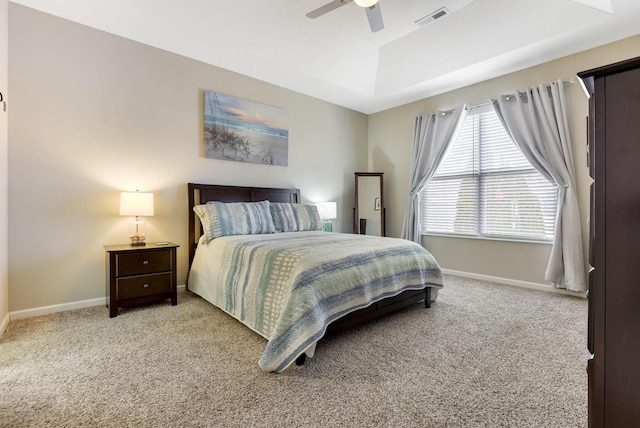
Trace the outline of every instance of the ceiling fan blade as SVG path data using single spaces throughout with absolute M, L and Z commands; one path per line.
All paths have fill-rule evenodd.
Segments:
M 384 27 L 384 25 L 380 6 L 379 2 L 373 6 L 366 8 L 366 12 L 370 27 L 372 32 L 376 32 L 382 30 Z
M 349 1 L 335 0 L 327 4 L 306 14 L 306 16 L 313 19 L 325 14 L 349 3 Z

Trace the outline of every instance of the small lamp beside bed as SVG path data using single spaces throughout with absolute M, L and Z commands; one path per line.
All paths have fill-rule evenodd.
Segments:
M 318 202 L 316 204 L 320 218 L 322 219 L 323 225 L 323 231 L 328 232 L 332 232 L 332 220 L 337 218 L 337 202 Z
M 142 246 L 146 245 L 146 225 L 141 216 L 153 216 L 154 212 L 153 193 L 137 192 L 121 192 L 119 215 L 124 216 L 135 216 L 129 226 L 129 241 L 131 246 Z

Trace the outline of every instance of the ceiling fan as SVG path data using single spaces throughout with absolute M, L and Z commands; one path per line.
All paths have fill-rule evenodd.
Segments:
M 353 1 L 359 6 L 365 8 L 370 27 L 372 32 L 376 32 L 382 30 L 384 27 L 380 6 L 377 0 L 334 0 L 327 4 L 306 14 L 306 16 L 313 19 L 323 15 L 347 4 Z

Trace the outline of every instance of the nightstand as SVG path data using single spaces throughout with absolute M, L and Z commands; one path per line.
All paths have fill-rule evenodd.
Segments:
M 168 242 L 160 245 L 151 242 L 144 246 L 116 245 L 105 245 L 106 257 L 106 285 L 107 305 L 109 309 L 109 317 L 115 317 L 118 313 L 118 307 L 128 307 L 147 303 L 158 300 L 170 298 L 172 306 L 177 304 L 177 289 L 176 256 L 178 245 Z

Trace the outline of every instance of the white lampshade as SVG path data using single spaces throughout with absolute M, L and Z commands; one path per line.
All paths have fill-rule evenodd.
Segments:
M 378 0 L 354 0 L 354 2 L 358 5 L 362 7 L 369 7 L 374 6 L 377 2 L 378 4 Z
M 337 202 L 318 202 L 316 204 L 321 219 L 337 219 Z
M 133 192 L 121 192 L 120 205 L 120 209 L 119 214 L 125 216 L 153 216 L 154 212 L 153 193 Z

